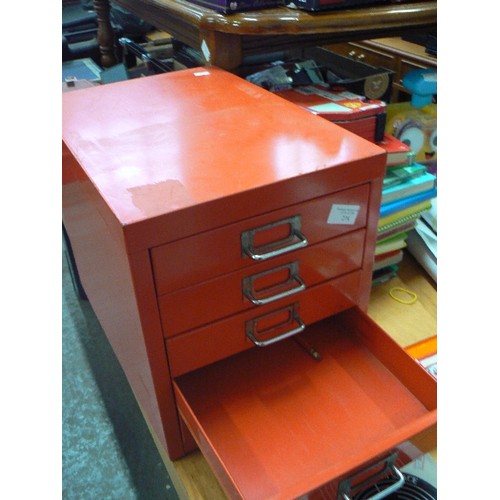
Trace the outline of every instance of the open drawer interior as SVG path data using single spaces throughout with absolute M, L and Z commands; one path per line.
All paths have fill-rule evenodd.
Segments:
M 298 338 L 290 338 L 264 348 L 254 348 L 177 378 L 174 383 L 179 412 L 230 498 L 260 499 L 283 498 L 297 498 L 341 476 L 435 425 L 436 421 L 436 381 L 381 329 L 356 307 L 308 327 Z M 315 359 L 307 350 L 312 347 L 322 359 Z

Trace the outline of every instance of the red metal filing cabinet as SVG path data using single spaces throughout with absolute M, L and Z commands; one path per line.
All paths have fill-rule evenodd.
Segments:
M 366 316 L 385 158 L 385 151 L 351 133 L 233 75 L 215 68 L 196 68 L 63 94 L 63 221 L 70 240 L 83 287 L 122 366 L 148 422 L 173 460 L 199 446 L 230 498 L 348 498 L 354 484 L 421 453 L 425 435 L 434 431 L 436 420 L 436 382 Z

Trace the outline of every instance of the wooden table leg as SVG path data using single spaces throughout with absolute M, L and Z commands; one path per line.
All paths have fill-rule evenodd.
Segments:
M 114 34 L 110 19 L 110 7 L 109 0 L 93 0 L 93 4 L 97 15 L 98 25 L 98 31 L 97 35 L 101 57 L 101 65 L 105 68 L 111 67 L 117 63 L 117 60 L 115 52 L 115 45 Z
M 240 37 L 230 34 L 219 32 L 200 29 L 200 48 L 207 65 L 217 66 L 223 69 L 231 70 L 237 68 L 242 62 L 242 50 Z

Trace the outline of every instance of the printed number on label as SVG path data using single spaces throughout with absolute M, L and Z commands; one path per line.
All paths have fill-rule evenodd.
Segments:
M 330 211 L 327 221 L 328 224 L 338 224 L 351 225 L 355 224 L 356 219 L 360 209 L 360 205 L 333 204 Z

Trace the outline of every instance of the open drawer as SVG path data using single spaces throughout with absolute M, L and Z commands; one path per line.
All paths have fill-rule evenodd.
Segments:
M 308 327 L 298 338 L 290 338 L 263 348 L 254 348 L 174 379 L 174 387 L 179 412 L 229 497 L 260 500 L 269 499 L 316 498 L 315 493 L 358 471 L 396 448 L 412 449 L 415 456 L 425 450 L 417 439 L 435 430 L 437 397 L 436 381 L 394 341 L 358 308 L 353 308 Z M 309 345 L 322 357 L 318 361 L 306 351 Z M 337 491 L 330 498 L 350 498 Z

